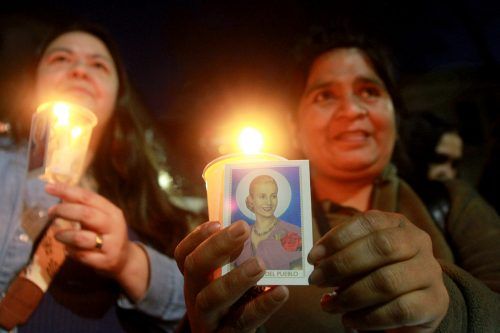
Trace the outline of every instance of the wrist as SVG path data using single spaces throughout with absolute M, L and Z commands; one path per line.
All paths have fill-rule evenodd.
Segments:
M 148 256 L 145 250 L 137 243 L 128 241 L 126 253 L 127 253 L 124 265 L 118 274 L 116 275 L 115 279 L 120 285 L 127 296 L 131 301 L 136 302 L 143 298 L 149 285 L 150 269 Z

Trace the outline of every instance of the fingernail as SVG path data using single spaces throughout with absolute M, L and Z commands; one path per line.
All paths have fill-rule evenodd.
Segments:
M 323 270 L 320 268 L 315 268 L 309 277 L 309 284 L 312 284 L 320 286 L 321 285 L 326 281 Z
M 335 296 L 329 293 L 323 295 L 320 301 L 321 304 L 324 305 L 330 302 L 334 297 Z
M 326 250 L 324 246 L 320 244 L 313 247 L 309 253 L 308 258 L 308 262 L 312 264 L 320 260 L 325 256 Z
M 262 273 L 264 270 L 263 264 L 259 258 L 253 257 L 244 267 L 244 272 L 247 277 L 254 277 Z
M 70 232 L 58 232 L 55 234 L 55 238 L 59 241 L 63 243 L 70 243 L 72 240 L 72 233 Z
M 210 223 L 206 223 L 202 226 L 202 230 L 207 234 L 210 235 L 219 230 L 221 226 L 219 222 L 208 222 Z
M 271 296 L 274 301 L 276 302 L 280 302 L 287 298 L 289 293 L 287 288 L 283 286 L 277 286 L 272 292 Z
M 245 233 L 245 230 L 242 224 L 240 223 L 236 223 L 238 224 L 232 224 L 228 229 L 229 235 L 233 238 L 237 238 L 241 236 Z

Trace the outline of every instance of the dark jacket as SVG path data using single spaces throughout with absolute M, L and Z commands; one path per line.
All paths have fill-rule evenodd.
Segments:
M 412 189 L 403 181 L 398 178 L 393 168 L 389 167 L 377 181 L 372 196 L 372 209 L 401 213 L 417 226 L 427 232 L 432 238 L 434 255 L 440 260 L 444 273 L 444 282 L 450 296 L 450 304 L 448 312 L 437 332 L 500 332 L 500 220 L 494 209 L 487 204 L 470 186 L 460 181 L 453 181 L 446 184 L 450 193 L 451 207 L 446 224 L 446 237 L 441 231 L 429 214 L 425 206 Z M 319 301 L 324 293 L 332 291 L 328 288 L 320 288 L 313 286 L 290 286 L 290 299 L 265 325 L 266 332 L 344 332 L 339 316 L 326 313 L 321 310 Z M 331 226 L 338 218 L 345 218 L 347 210 L 333 203 L 321 203 L 322 212 Z M 315 241 L 321 236 L 317 213 L 313 232 Z

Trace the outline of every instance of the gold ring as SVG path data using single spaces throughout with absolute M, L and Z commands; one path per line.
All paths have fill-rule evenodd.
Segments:
M 100 250 L 101 248 L 102 250 L 103 244 L 103 240 L 101 235 L 97 234 L 96 233 L 95 242 L 95 248 Z

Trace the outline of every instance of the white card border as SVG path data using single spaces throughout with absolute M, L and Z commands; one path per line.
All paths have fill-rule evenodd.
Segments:
M 314 267 L 307 262 L 307 255 L 312 247 L 313 243 L 312 230 L 312 221 L 309 160 L 284 160 L 282 161 L 250 162 L 243 162 L 225 164 L 224 179 L 223 208 L 223 217 L 222 222 L 224 227 L 231 225 L 231 195 L 232 169 L 287 167 L 294 166 L 299 167 L 299 179 L 301 199 L 301 220 L 302 242 L 302 253 L 303 269 L 299 271 L 293 270 L 268 270 L 264 276 L 258 281 L 257 285 L 308 285 L 308 278 Z M 269 277 L 271 272 L 278 274 L 294 274 L 301 271 L 300 277 Z M 222 267 L 222 276 L 231 270 L 231 265 L 227 264 Z

